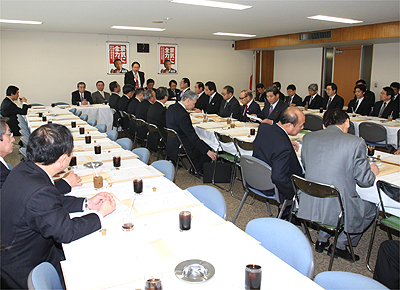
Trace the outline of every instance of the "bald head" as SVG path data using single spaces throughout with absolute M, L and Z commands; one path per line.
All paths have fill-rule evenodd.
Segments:
M 289 135 L 294 136 L 298 134 L 304 127 L 305 120 L 305 116 L 303 112 L 299 109 L 295 107 L 288 107 L 281 113 L 280 120 L 278 123 Z

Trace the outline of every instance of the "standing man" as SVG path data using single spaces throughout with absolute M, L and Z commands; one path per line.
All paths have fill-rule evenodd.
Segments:
M 390 100 L 394 97 L 394 92 L 392 88 L 388 87 L 384 87 L 381 92 L 380 97 L 381 101 L 379 101 L 375 103 L 372 111 L 371 116 L 374 116 L 387 119 L 390 115 L 391 116 L 395 119 L 399 118 L 399 106 L 397 102 Z
M 83 82 L 79 82 L 77 85 L 77 90 L 73 92 L 72 91 L 72 96 L 71 101 L 72 105 L 86 105 L 90 103 L 93 103 L 91 96 L 91 93 L 88 91 L 86 91 L 86 84 Z
M 356 98 L 351 100 L 348 105 L 347 113 L 353 113 L 363 115 L 369 115 L 371 111 L 371 107 L 368 99 L 366 99 L 365 95 L 366 91 L 366 87 L 363 85 L 356 85 L 354 89 L 354 91 Z
M 122 63 L 123 62 L 119 59 L 115 59 L 114 62 L 115 69 L 111 69 L 110 72 L 111 73 L 126 73 L 129 71 L 125 68 L 123 68 Z
M 177 89 L 177 82 L 174 80 L 170 80 L 169 83 L 169 87 L 168 91 L 169 95 L 169 99 L 167 100 L 176 100 L 177 97 L 180 93 L 180 91 L 181 90 Z
M 227 85 L 223 88 L 222 93 L 223 100 L 221 103 L 220 109 L 218 115 L 221 117 L 231 117 L 235 119 L 239 120 L 241 116 L 240 113 L 241 109 L 240 105 L 238 101 L 234 96 L 234 90 L 232 86 Z
M 135 90 L 138 88 L 143 87 L 145 82 L 145 76 L 144 72 L 140 71 L 139 72 L 140 66 L 140 64 L 136 61 L 135 60 L 132 64 L 132 70 L 126 73 L 125 72 L 124 83 L 125 85 L 130 84 L 132 85 Z
M 54 175 L 68 167 L 73 152 L 73 138 L 68 128 L 61 125 L 52 123 L 41 126 L 30 135 L 27 150 L 27 161 L 22 162 L 13 169 L 7 178 L 1 190 L 1 243 L 4 248 L 1 252 L 1 289 L 27 289 L 27 279 L 30 272 L 34 267 L 43 262 L 49 262 L 55 267 L 62 281 L 62 274 L 60 264 L 62 258 L 61 243 L 69 243 L 101 229 L 102 218 L 115 210 L 115 202 L 111 193 L 102 192 L 89 199 L 62 195 L 56 188 L 52 179 Z M 97 211 L 83 216 L 71 219 L 68 213 L 84 211 L 90 209 Z
M 166 127 L 175 130 L 178 134 L 182 142 L 198 173 L 202 175 L 204 162 L 208 162 L 216 159 L 217 155 L 204 141 L 199 138 L 194 129 L 188 111 L 193 109 L 198 97 L 196 93 L 189 90 L 183 95 L 181 100 L 169 107 L 166 113 Z M 180 144 L 178 138 L 169 138 L 168 136 L 167 142 L 166 155 L 176 163 L 178 154 L 180 151 Z M 190 173 L 194 174 L 194 169 L 191 168 Z
M 285 98 L 284 94 L 280 91 L 281 89 L 281 83 L 279 82 L 275 82 L 271 85 L 277 88 L 278 89 L 279 97 L 280 100 L 283 101 L 285 100 Z
M 176 100 L 177 102 L 181 100 L 182 95 L 188 90 L 190 90 L 190 80 L 187 78 L 182 78 L 181 82 L 180 83 L 180 87 L 181 91 L 179 95 L 180 96 L 177 96 Z
M 290 106 L 300 106 L 302 105 L 302 101 L 301 97 L 296 94 L 296 86 L 293 84 L 291 84 L 287 86 L 287 91 L 288 95 L 285 100 L 286 103 Z
M 264 85 L 261 83 L 260 83 L 256 85 L 256 89 L 258 93 L 255 100 L 259 102 L 266 102 L 266 94 Z
M 304 101 L 302 102 L 302 106 L 304 106 L 308 105 L 308 108 L 311 109 L 319 109 L 323 107 L 322 102 L 323 104 L 323 99 L 318 93 L 318 85 L 314 83 L 309 85 L 308 88 L 309 95 L 305 97 Z
M 93 104 L 103 104 L 107 102 L 108 103 L 110 98 L 110 94 L 108 92 L 104 92 L 104 82 L 100 80 L 101 81 L 97 81 L 96 85 L 97 91 L 93 93 L 92 93 L 91 97 L 92 97 Z
M 337 86 L 335 83 L 331 83 L 326 86 L 325 92 L 326 91 L 327 96 L 323 98 L 323 109 L 325 110 L 337 108 L 342 109 L 344 105 L 344 99 L 335 93 L 337 93 Z
M 156 91 L 156 101 L 152 104 L 148 110 L 147 115 L 147 123 L 153 124 L 157 126 L 165 142 L 167 141 L 167 137 L 166 133 L 164 129 L 166 126 L 166 114 L 167 108 L 166 110 L 165 104 L 168 99 L 168 90 L 164 87 L 159 87 Z M 159 134 L 154 132 L 150 131 L 148 137 L 148 145 L 151 150 L 156 151 L 159 144 L 160 138 Z
M 369 164 L 366 153 L 366 146 L 363 139 L 347 133 L 350 126 L 349 116 L 340 108 L 325 111 L 323 118 L 323 124 L 325 129 L 309 133 L 303 137 L 301 154 L 303 166 L 305 170 L 305 179 L 335 186 L 339 190 L 345 211 L 344 222 L 344 231 L 339 234 L 337 244 L 335 249 L 331 246 L 328 251 L 329 256 L 334 249 L 334 255 L 352 262 L 352 257 L 347 248 L 348 244 L 346 232 L 350 234 L 353 246 L 357 246 L 363 232 L 370 224 L 376 215 L 376 205 L 372 203 L 362 200 L 356 191 L 356 184 L 362 187 L 374 186 L 375 176 L 380 172 L 376 164 Z M 328 225 L 336 225 L 340 209 L 337 198 L 315 198 L 306 194 L 299 194 L 299 201 L 298 217 L 312 220 Z M 315 246 L 317 252 L 322 253 L 324 248 L 328 247 L 330 234 L 320 229 L 318 240 Z M 355 255 L 356 261 L 360 257 Z
M 240 116 L 239 121 L 246 122 L 248 122 L 253 121 L 246 115 L 256 115 L 260 113 L 261 111 L 260 107 L 257 103 L 253 101 L 253 96 L 251 91 L 249 90 L 242 90 L 239 97 L 240 101 L 243 105 L 241 108 Z
M 9 118 L 7 122 L 14 136 L 19 136 L 21 135 L 19 131 L 19 125 L 18 127 L 19 122 L 17 118 L 17 114 L 26 115 L 29 107 L 27 104 L 27 100 L 25 97 L 19 98 L 19 88 L 12 85 L 7 88 L 6 93 L 6 98 L 4 98 L 1 104 L 0 110 L 1 116 Z M 23 104 L 22 108 L 20 108 L 14 103 L 20 98 Z
M 205 85 L 205 92 L 208 97 L 206 104 L 206 106 L 203 110 L 205 113 L 210 114 L 216 114 L 218 113 L 223 99 L 221 95 L 217 92 L 215 83 L 211 81 L 208 81 Z
M 266 89 L 267 102 L 265 102 L 265 106 L 261 112 L 257 114 L 258 117 L 262 119 L 261 123 L 267 123 L 271 125 L 278 122 L 282 111 L 288 107 L 288 106 L 289 105 L 282 100 L 281 101 L 278 89 L 274 86 L 271 86 Z

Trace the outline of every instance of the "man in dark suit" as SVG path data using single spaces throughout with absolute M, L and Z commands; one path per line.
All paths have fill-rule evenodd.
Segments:
M 293 84 L 291 84 L 287 86 L 287 91 L 288 95 L 285 100 L 286 103 L 290 106 L 300 106 L 302 105 L 302 101 L 301 97 L 296 94 L 296 86 Z
M 126 73 L 125 72 L 124 81 L 124 85 L 131 84 L 136 91 L 137 88 L 144 87 L 145 81 L 145 76 L 144 72 L 138 70 L 140 69 L 140 64 L 136 61 L 135 60 L 132 64 L 132 70 Z
M 118 104 L 118 111 L 124 111 L 129 113 L 128 110 L 128 108 L 131 102 L 134 92 L 134 88 L 132 85 L 128 84 L 129 85 L 124 85 L 123 90 L 123 96 L 119 99 Z M 122 120 L 122 125 L 123 129 L 127 129 L 129 126 L 129 119 L 128 117 L 124 117 Z
M 279 97 L 280 100 L 283 101 L 285 100 L 285 96 L 284 95 L 281 91 L 281 83 L 279 82 L 275 82 L 271 85 L 274 86 L 278 89 Z
M 29 107 L 26 103 L 27 99 L 24 97 L 20 98 L 23 104 L 22 108 L 19 108 L 14 102 L 18 100 L 19 96 L 19 88 L 11 85 L 7 88 L 6 93 L 6 98 L 3 99 L 0 109 L 0 114 L 4 117 L 9 118 L 7 122 L 14 136 L 19 136 L 21 135 L 19 131 L 19 125 L 18 127 L 19 122 L 17 118 L 17 114 L 26 115 Z
M 102 81 L 97 81 L 96 85 L 97 91 L 93 93 L 92 93 L 91 97 L 92 97 L 93 104 L 103 104 L 107 102 L 108 103 L 110 98 L 110 94 L 108 92 L 104 92 L 104 82 Z
M 326 86 L 326 92 L 327 96 L 323 98 L 323 109 L 325 110 L 337 108 L 342 109 L 344 105 L 344 99 L 335 93 L 337 93 L 337 86 L 335 83 L 331 83 Z
M 174 80 L 170 80 L 169 83 L 169 87 L 168 92 L 169 96 L 168 100 L 176 100 L 176 97 L 180 94 L 180 90 L 178 89 L 177 88 L 177 82 Z
M 309 85 L 308 88 L 309 95 L 305 97 L 304 101 L 302 102 L 302 106 L 304 106 L 308 105 L 308 108 L 311 109 L 318 109 L 322 108 L 322 105 L 323 99 L 318 93 L 318 85 L 314 83 Z
M 278 190 L 280 195 L 280 203 L 282 204 L 284 200 L 293 198 L 293 190 L 290 179 L 292 174 L 303 176 L 302 169 L 295 151 L 299 150 L 299 145 L 295 142 L 291 142 L 288 135 L 293 136 L 297 135 L 304 126 L 305 120 L 305 115 L 297 108 L 293 107 L 289 107 L 282 112 L 279 122 L 271 125 L 263 123 L 259 126 L 257 134 L 253 144 L 253 156 L 267 163 L 272 169 L 272 174 L 271 178 Z M 274 195 L 274 191 L 266 191 L 265 195 Z
M 86 91 L 86 84 L 83 82 L 79 82 L 77 85 L 77 90 L 72 92 L 72 96 L 71 101 L 72 105 L 86 105 L 89 103 L 93 103 L 93 101 L 91 97 L 91 93 L 88 91 Z
M 258 94 L 257 95 L 255 99 L 255 101 L 262 102 L 266 102 L 266 94 L 264 85 L 261 83 L 260 83 L 256 85 L 256 89 Z
M 30 136 L 27 148 L 27 161 L 22 162 L 13 169 L 9 175 L 1 190 L 1 243 L 4 248 L 1 252 L 1 289 L 26 289 L 28 275 L 33 268 L 43 262 L 49 262 L 55 267 L 62 281 L 62 274 L 60 264 L 62 258 L 61 243 L 68 243 L 101 229 L 101 219 L 115 210 L 115 202 L 112 195 L 104 192 L 88 199 L 62 195 L 55 187 L 52 178 L 57 173 L 67 168 L 72 155 L 73 145 L 73 138 L 68 128 L 55 123 L 43 125 L 33 132 Z M 80 217 L 70 219 L 69 213 L 82 211 L 87 208 L 97 211 Z
M 178 134 L 190 157 L 198 173 L 202 174 L 204 162 L 215 160 L 217 156 L 205 142 L 199 138 L 194 129 L 188 112 L 186 110 L 192 110 L 197 100 L 197 95 L 195 92 L 188 90 L 182 97 L 181 101 L 174 104 L 169 107 L 166 114 L 166 127 L 175 130 Z M 167 142 L 166 155 L 171 159 L 176 162 L 179 151 L 180 144 L 178 139 L 168 137 Z M 192 168 L 191 172 L 193 172 Z
M 154 88 L 155 84 L 155 83 L 154 79 L 150 79 L 152 78 L 148 79 L 147 78 L 145 90 L 153 90 L 155 92 L 156 89 Z
M 261 112 L 260 106 L 254 101 L 253 100 L 253 96 L 251 91 L 249 90 L 242 90 L 239 97 L 240 101 L 243 105 L 241 108 L 240 117 L 239 116 L 239 121 L 246 122 L 252 122 L 252 120 L 246 115 L 256 115 Z
M 394 96 L 392 97 L 392 101 L 396 102 L 398 107 L 399 107 L 400 101 L 399 103 L 399 99 L 400 83 L 398 82 L 392 82 L 390 85 L 390 86 L 393 90 L 394 92 Z
M 373 106 L 375 102 L 375 93 L 371 91 L 367 88 L 367 84 L 365 80 L 361 79 L 356 82 L 356 85 L 361 85 L 365 86 L 366 90 L 364 97 L 366 101 L 370 106 L 370 111 Z M 356 95 L 354 99 L 355 101 L 356 97 Z
M 145 121 L 147 121 L 147 114 L 150 107 L 155 101 L 156 98 L 155 93 L 153 90 L 145 90 L 143 94 L 143 99 L 137 106 L 136 113 L 136 117 Z M 142 126 L 137 128 L 137 137 L 141 139 L 146 139 L 148 130 L 146 126 Z
M 115 112 L 113 115 L 113 127 L 118 127 L 118 120 L 122 118 L 119 111 L 118 110 L 118 104 L 120 97 L 119 92 L 120 94 L 121 88 L 117 81 L 114 81 L 109 84 L 109 88 L 111 92 L 111 94 L 109 100 L 109 107 L 115 110 Z
M 165 104 L 168 100 L 168 90 L 164 87 L 159 87 L 156 91 L 156 101 L 152 104 L 148 110 L 147 115 L 147 122 L 157 126 L 162 136 L 166 143 L 167 137 L 166 133 L 164 129 L 166 126 L 166 114 L 167 108 L 166 110 Z M 158 133 L 150 131 L 148 137 L 148 145 L 151 150 L 156 151 L 159 144 L 160 146 L 160 136 Z
M 215 83 L 211 81 L 208 81 L 205 85 L 205 92 L 208 98 L 206 100 L 205 104 L 205 108 L 203 108 L 203 112 L 209 114 L 217 114 L 221 105 L 223 99 L 222 97 L 217 91 Z
M 240 105 L 238 101 L 234 96 L 234 90 L 232 86 L 227 85 L 223 88 L 222 93 L 223 101 L 222 101 L 218 115 L 221 117 L 231 117 L 238 120 L 241 116 L 240 113 L 241 109 Z
M 184 77 L 184 79 L 183 77 L 180 83 L 180 88 L 181 90 L 179 95 L 177 95 L 176 100 L 177 102 L 181 100 L 182 95 L 188 90 L 190 90 L 190 80 L 188 78 Z
M 267 102 L 265 102 L 265 106 L 261 112 L 257 114 L 258 117 L 262 119 L 261 123 L 267 123 L 271 125 L 278 122 L 282 111 L 288 107 L 288 104 L 281 100 L 279 96 L 279 92 L 277 88 L 275 86 L 271 86 L 266 89 Z
M 392 88 L 388 87 L 384 87 L 381 92 L 380 97 L 381 101 L 379 101 L 375 103 L 372 111 L 371 116 L 377 116 L 375 117 L 385 118 L 385 119 L 391 116 L 395 119 L 399 118 L 399 108 L 398 103 L 395 102 L 390 99 L 394 96 L 394 92 Z
M 205 88 L 203 83 L 201 82 L 196 82 L 194 90 L 198 97 L 197 101 L 195 105 L 195 112 L 200 113 L 201 113 L 206 109 L 209 99 L 208 95 L 206 94 L 204 90 Z
M 140 88 L 136 90 L 134 96 L 128 106 L 127 113 L 129 114 L 133 114 L 136 118 L 137 108 L 141 101 L 143 101 L 143 97 L 144 89 L 142 88 Z M 129 133 L 133 136 L 134 136 L 136 128 L 136 124 L 133 121 L 129 120 Z
M 347 112 L 349 113 L 353 113 L 363 115 L 369 115 L 371 111 L 371 109 L 370 104 L 368 100 L 365 96 L 366 88 L 364 85 L 356 85 L 354 89 L 355 94 L 357 99 L 353 99 L 349 101 Z

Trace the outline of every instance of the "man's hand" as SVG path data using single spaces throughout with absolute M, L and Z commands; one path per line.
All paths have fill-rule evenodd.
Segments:
M 89 102 L 85 99 L 83 99 L 81 103 L 83 105 L 87 105 L 88 103 Z
M 110 194 L 109 193 L 106 197 L 106 200 L 103 202 L 98 210 L 99 213 L 103 215 L 103 217 L 104 217 L 111 213 L 115 210 L 116 204 L 114 199 L 112 195 Z
M 269 119 L 265 119 L 260 122 L 262 123 L 266 123 L 272 125 L 273 123 L 273 121 Z
M 195 108 L 194 111 L 197 113 L 201 113 L 204 112 L 200 109 Z
M 292 143 L 293 147 L 296 152 L 299 150 L 299 144 L 296 142 L 294 141 L 290 142 Z
M 292 107 L 297 105 L 293 103 L 289 105 L 292 106 Z
M 396 150 L 398 151 L 394 152 L 395 155 L 400 155 L 400 150 Z
M 105 192 L 101 192 L 89 199 L 88 200 L 88 207 L 89 209 L 98 210 L 102 204 L 102 203 L 106 201 L 107 196 L 111 196 L 112 198 L 112 194 Z
M 217 156 L 217 153 L 214 152 L 210 150 L 207 152 L 207 154 L 213 161 L 216 160 Z
M 24 102 L 26 103 L 27 101 L 28 100 L 24 97 L 22 97 L 20 98 L 21 102 L 25 103 Z
M 135 81 L 139 80 L 138 79 L 138 73 L 137 73 L 133 75 L 135 76 L 134 77 Z
M 64 177 L 69 183 L 71 187 L 80 186 L 82 185 L 81 180 L 81 179 L 78 175 L 73 172 L 75 171 L 70 171 L 72 172 L 67 173 Z
M 374 163 L 371 164 L 371 169 L 373 173 L 377 176 L 379 174 L 379 170 L 378 166 Z

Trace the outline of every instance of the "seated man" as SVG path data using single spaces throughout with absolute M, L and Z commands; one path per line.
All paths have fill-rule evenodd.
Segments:
M 246 115 L 255 115 L 261 112 L 260 106 L 255 102 L 253 100 L 253 96 L 251 91 L 249 90 L 242 90 L 239 97 L 240 101 L 243 105 L 241 108 L 240 116 L 239 121 L 246 122 L 248 122 L 253 121 Z
M 381 283 L 390 289 L 400 289 L 400 277 L 399 273 L 400 269 L 400 263 L 399 259 L 400 251 L 400 240 L 385 240 L 379 247 L 373 279 Z
M 233 95 L 234 91 L 233 87 L 232 87 L 228 85 L 223 88 L 222 93 L 223 100 L 218 114 L 221 117 L 231 117 L 235 119 L 239 120 L 241 108 L 238 101 Z
M 326 91 L 327 96 L 323 98 L 323 108 L 324 110 L 333 109 L 337 108 L 342 109 L 344 105 L 344 99 L 335 93 L 337 93 L 337 86 L 335 83 L 331 83 L 326 86 L 325 92 Z
M 101 81 L 97 81 L 96 86 L 97 87 L 97 91 L 91 94 L 93 104 L 103 104 L 107 102 L 108 103 L 110 98 L 110 94 L 108 92 L 104 92 L 104 82 L 100 80 Z
M 203 113 L 206 108 L 209 101 L 209 97 L 204 90 L 205 90 L 204 84 L 201 82 L 196 82 L 194 91 L 198 96 L 197 102 L 196 102 L 194 111 L 198 113 Z
M 223 99 L 222 97 L 217 91 L 215 83 L 211 81 L 208 81 L 205 85 L 206 100 L 202 109 L 204 113 L 211 114 L 217 114 L 219 111 L 219 109 Z
M 300 106 L 302 105 L 302 101 L 301 97 L 296 94 L 296 86 L 293 84 L 291 84 L 287 86 L 287 91 L 288 95 L 285 100 L 286 103 L 290 106 Z
M 176 100 L 177 102 L 181 100 L 182 95 L 188 90 L 190 90 L 190 80 L 188 78 L 184 77 L 184 79 L 183 77 L 180 83 L 180 90 L 181 90 L 179 95 L 176 98 Z
M 86 105 L 90 103 L 93 103 L 91 96 L 91 93 L 88 91 L 86 91 L 86 85 L 84 82 L 80 82 L 77 84 L 77 88 L 78 88 L 76 91 L 72 92 L 72 97 L 71 101 L 72 105 Z
M 110 108 L 114 109 L 115 111 L 115 113 L 113 115 L 113 127 L 118 127 L 118 120 L 123 116 L 121 116 L 119 111 L 118 110 L 118 104 L 120 97 L 119 92 L 120 94 L 121 88 L 117 81 L 113 81 L 109 84 L 109 88 L 111 92 L 109 103 Z
M 175 130 L 178 134 L 182 142 L 185 147 L 190 158 L 191 158 L 198 173 L 202 174 L 204 162 L 215 160 L 217 156 L 205 142 L 199 138 L 194 129 L 188 111 L 193 109 L 198 97 L 196 93 L 189 90 L 182 95 L 182 99 L 169 107 L 166 113 L 166 127 Z M 180 144 L 178 138 L 169 138 L 168 136 L 167 142 L 166 155 L 176 163 Z M 191 173 L 195 172 L 192 168 Z
M 143 97 L 144 89 L 142 88 L 138 88 L 134 93 L 134 98 L 130 99 L 132 100 L 129 104 L 127 109 L 127 113 L 129 114 L 133 114 L 136 117 L 137 112 L 137 108 L 141 101 L 142 102 L 143 101 Z M 135 135 L 136 125 L 134 121 L 129 120 L 129 133 L 133 136 Z
M 278 89 L 279 97 L 280 100 L 283 101 L 285 100 L 285 98 L 284 94 L 280 91 L 281 89 L 281 83 L 279 82 L 275 82 L 271 85 L 277 88 Z
M 143 94 L 143 99 L 137 106 L 136 113 L 136 117 L 145 121 L 147 121 L 147 114 L 150 107 L 155 101 L 156 98 L 155 93 L 153 90 L 149 89 L 150 90 L 145 90 Z M 137 137 L 143 140 L 147 138 L 147 134 L 148 130 L 146 126 L 140 126 L 142 127 L 137 127 Z
M 127 112 L 132 99 L 133 95 L 135 91 L 133 86 L 129 84 L 123 86 L 123 96 L 119 99 L 118 104 L 118 111 L 123 112 Z M 129 119 L 128 117 L 124 117 L 122 120 L 122 125 L 123 129 L 127 129 L 129 126 Z
M 170 80 L 169 83 L 169 87 L 168 91 L 169 95 L 169 99 L 167 100 L 176 100 L 176 97 L 179 96 L 181 90 L 177 89 L 177 82 L 174 80 Z
M 364 96 L 365 99 L 369 105 L 370 107 L 370 111 L 373 106 L 375 102 L 375 93 L 371 91 L 367 88 L 367 84 L 365 80 L 361 79 L 356 82 L 356 85 L 363 85 L 366 89 Z M 355 98 L 353 99 L 356 99 L 356 95 Z
M 289 136 L 295 136 L 303 129 L 305 121 L 305 116 L 298 108 L 292 107 L 288 107 L 281 113 L 279 122 L 272 125 L 263 123 L 259 126 L 257 134 L 253 144 L 253 156 L 267 163 L 272 169 L 272 181 L 278 189 L 280 202 L 282 204 L 285 199 L 292 199 L 294 194 L 290 179 L 291 175 L 294 174 L 302 176 L 302 169 L 295 151 L 299 150 L 299 146 L 297 142 L 291 142 Z M 274 191 L 266 191 L 265 195 L 275 195 Z
M 354 91 L 356 98 L 351 100 L 350 101 L 348 105 L 347 113 L 353 113 L 363 115 L 369 115 L 371 111 L 371 107 L 369 102 L 366 98 L 365 96 L 366 88 L 364 85 L 356 85 L 354 89 Z
M 323 107 L 322 104 L 323 100 L 321 96 L 318 93 L 318 85 L 316 84 L 310 84 L 308 87 L 308 89 L 309 95 L 305 97 L 304 101 L 302 102 L 302 106 L 306 106 L 307 105 L 309 109 L 319 109 Z
M 260 83 L 256 85 L 257 95 L 255 99 L 255 101 L 262 102 L 266 102 L 266 94 L 264 85 L 261 83 Z
M 55 187 L 52 178 L 57 173 L 67 168 L 71 159 L 73 147 L 73 138 L 68 128 L 61 125 L 52 123 L 41 126 L 30 135 L 27 151 L 27 161 L 22 162 L 13 169 L 7 178 L 1 190 L 1 243 L 4 248 L 1 252 L 1 289 L 27 289 L 27 279 L 30 272 L 34 267 L 45 261 L 51 263 L 56 269 L 62 281 L 60 261 L 62 258 L 61 243 L 68 243 L 101 229 L 101 222 L 103 217 L 114 211 L 115 203 L 112 194 L 102 192 L 89 199 L 62 195 Z M 83 216 L 71 219 L 68 213 L 84 211 L 86 208 L 98 211 Z
M 312 181 L 333 185 L 339 190 L 345 211 L 344 222 L 344 231 L 339 234 L 337 244 L 333 254 L 352 262 L 351 254 L 347 249 L 348 243 L 345 231 L 350 234 L 353 246 L 357 246 L 363 231 L 370 225 L 376 214 L 376 208 L 375 204 L 362 200 L 356 191 L 356 184 L 362 187 L 374 186 L 375 176 L 380 172 L 376 164 L 369 164 L 366 153 L 366 146 L 363 139 L 347 133 L 350 126 L 349 116 L 340 108 L 327 110 L 323 117 L 323 125 L 325 129 L 306 134 L 303 138 L 301 156 L 306 178 Z M 300 194 L 298 217 L 320 222 L 327 225 L 336 225 L 340 209 L 337 198 L 327 198 L 321 199 L 312 197 L 306 194 Z M 328 247 L 330 234 L 320 229 L 318 240 L 315 247 L 316 251 L 322 253 L 324 248 Z M 333 250 L 332 245 L 327 252 L 330 256 Z M 360 257 L 355 255 L 356 261 Z
M 155 86 L 155 82 L 154 80 L 150 78 L 151 79 L 147 79 L 146 83 L 147 87 L 145 87 L 145 90 L 151 90 L 155 91 L 154 84 Z
M 15 103 L 19 97 L 19 88 L 11 85 L 7 88 L 6 93 L 6 98 L 4 98 L 1 104 L 0 110 L 0 114 L 4 117 L 9 118 L 7 122 L 14 136 L 20 136 L 19 127 L 18 125 L 19 123 L 17 116 L 17 114 L 26 115 L 29 107 L 26 103 L 27 101 L 25 97 L 22 97 L 21 100 L 23 104 L 22 108 L 19 108 Z
M 166 110 L 165 104 L 168 99 L 168 90 L 164 87 L 159 87 L 156 91 L 156 100 L 149 108 L 147 114 L 147 122 L 157 126 L 160 132 L 163 137 L 165 142 L 167 141 L 167 137 L 166 133 L 164 129 L 166 126 L 166 114 L 167 108 Z M 149 132 L 148 139 L 148 145 L 151 150 L 156 151 L 159 144 L 160 138 L 159 134 L 154 132 Z
M 394 118 L 392 119 L 397 119 L 399 116 L 399 103 L 395 101 L 392 101 L 393 95 L 394 97 L 394 92 L 392 88 L 388 87 L 384 87 L 381 92 L 380 97 L 381 101 L 379 101 L 375 103 L 372 111 L 371 116 L 374 116 L 387 119 L 390 115 Z
M 274 86 L 271 86 L 266 89 L 267 102 L 265 102 L 265 106 L 261 112 L 257 114 L 258 117 L 262 119 L 261 123 L 266 123 L 271 125 L 279 121 L 280 115 L 284 109 L 288 108 L 288 104 L 281 100 L 280 97 L 278 89 Z

